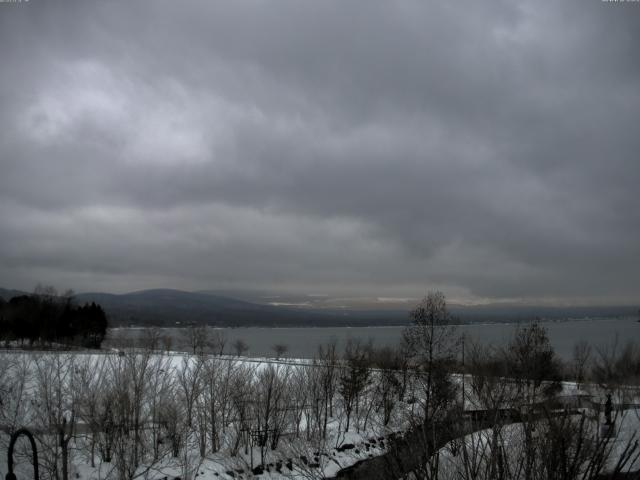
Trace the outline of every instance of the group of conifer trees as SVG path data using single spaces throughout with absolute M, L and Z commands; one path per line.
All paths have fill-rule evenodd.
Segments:
M 71 292 L 59 295 L 54 289 L 50 288 L 38 288 L 33 294 L 16 296 L 6 301 L 0 298 L 0 340 L 8 344 L 12 342 L 19 342 L 22 347 L 26 343 L 31 346 L 39 346 L 72 345 L 90 348 L 99 348 L 106 334 L 107 328 L 107 317 L 102 307 L 94 303 L 82 305 L 75 304 Z

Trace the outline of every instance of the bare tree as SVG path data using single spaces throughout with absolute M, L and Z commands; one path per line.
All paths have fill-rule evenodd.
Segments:
M 0 354 L 0 424 L 6 427 L 8 432 L 12 433 L 24 424 L 27 424 L 31 413 L 29 407 L 29 402 L 27 401 L 29 394 L 29 387 L 33 374 L 33 357 L 30 355 L 24 355 Z
M 414 360 L 419 373 L 418 378 L 421 382 L 423 393 L 423 420 L 425 425 L 430 424 L 442 409 L 448 405 L 451 387 L 448 383 L 448 378 L 445 373 L 448 366 L 454 362 L 456 352 L 459 344 L 455 328 L 450 324 L 451 319 L 447 309 L 446 300 L 443 293 L 437 291 L 429 293 L 409 314 L 414 324 L 404 330 L 403 337 L 407 348 L 407 352 Z
M 186 416 L 186 424 L 190 429 L 193 425 L 194 410 L 197 398 L 201 392 L 201 379 L 200 377 L 204 363 L 200 357 L 184 357 L 182 363 L 181 367 L 178 372 L 178 390 L 180 394 L 181 400 Z
M 206 325 L 198 325 L 192 324 L 185 328 L 182 333 L 192 354 L 195 355 L 204 353 L 209 345 L 210 345 L 209 330 Z
M 459 344 L 455 328 L 451 323 L 451 318 L 448 312 L 445 296 L 441 291 L 429 292 L 409 314 L 413 324 L 406 328 L 403 334 L 403 341 L 413 364 L 415 382 L 419 385 L 420 394 L 413 399 L 421 404 L 420 415 L 412 421 L 417 443 L 414 447 L 426 460 L 419 463 L 414 474 L 430 479 L 438 477 L 438 465 L 437 456 L 432 456 L 435 452 L 431 451 L 435 446 L 442 431 L 451 427 L 450 422 L 445 422 L 448 416 L 448 412 L 455 400 L 455 390 L 448 370 L 455 362 L 455 357 Z
M 173 344 L 173 338 L 169 335 L 163 335 L 160 340 L 161 340 L 161 344 L 163 349 L 167 352 L 171 351 Z
M 154 355 L 150 360 L 147 391 L 145 405 L 147 412 L 148 425 L 147 432 L 150 435 L 152 456 L 152 461 L 157 462 L 165 453 L 161 447 L 165 436 L 163 425 L 161 419 L 163 414 L 164 402 L 165 399 L 176 395 L 176 373 L 170 358 L 159 355 Z
M 216 329 L 211 331 L 210 338 L 210 345 L 213 353 L 219 356 L 223 355 L 227 341 L 227 337 L 223 330 Z
M 212 452 L 217 452 L 221 447 L 221 438 L 226 433 L 232 418 L 232 392 L 235 381 L 235 376 L 240 374 L 241 371 L 235 361 L 209 358 L 205 364 L 203 374 L 204 386 L 203 393 L 205 405 L 208 411 L 208 416 L 207 416 L 210 446 Z
M 352 413 L 355 409 L 356 415 L 359 411 L 361 395 L 370 382 L 370 369 L 371 365 L 369 355 L 369 349 L 360 342 L 351 339 L 347 343 L 344 354 L 345 364 L 341 369 L 340 375 L 338 380 L 339 384 L 339 391 L 342 398 L 345 417 L 345 431 L 349 431 Z
M 530 480 L 535 472 L 539 434 L 537 430 L 537 418 L 538 404 L 546 401 L 560 390 L 560 367 L 547 335 L 546 329 L 536 321 L 528 325 L 518 327 L 509 345 L 506 353 L 511 371 L 510 375 L 514 380 L 518 389 L 518 404 L 523 414 L 522 423 L 524 431 L 524 455 L 523 459 L 524 479 Z
M 339 358 L 337 347 L 337 341 L 333 339 L 326 344 L 318 346 L 317 356 L 318 360 L 322 365 L 323 372 L 322 379 L 323 390 L 325 394 L 325 404 L 324 435 L 326 434 L 326 429 L 327 417 L 333 417 L 333 400 L 335 396 L 337 385 L 338 368 Z
M 206 399 L 203 393 L 205 386 L 203 380 L 203 374 L 205 370 L 206 360 L 203 356 L 184 358 L 182 366 L 178 371 L 178 388 L 180 401 L 184 415 L 181 424 L 183 433 L 182 434 L 184 445 L 181 452 L 180 463 L 182 478 L 186 480 L 191 480 L 197 476 L 197 472 L 206 454 L 208 433 L 208 416 L 210 411 L 207 407 Z
M 41 456 L 45 467 L 52 478 L 63 480 L 69 480 L 69 465 L 70 443 L 74 437 L 77 420 L 79 403 L 79 384 L 76 372 L 76 355 L 60 355 L 44 355 L 36 357 L 35 363 L 36 375 L 36 410 L 40 424 L 54 436 L 44 435 L 41 439 Z
M 151 351 L 155 351 L 159 349 L 161 345 L 162 336 L 160 329 L 155 327 L 144 329 L 143 338 L 141 339 L 142 347 L 147 349 Z
M 286 424 L 287 412 L 287 386 L 290 370 L 289 366 L 282 366 L 269 364 L 258 372 L 255 387 L 255 402 L 253 403 L 255 419 L 255 426 L 259 433 L 260 439 L 259 443 L 262 463 L 265 463 L 265 453 L 268 446 L 274 451 Z
M 628 342 L 624 347 L 620 347 L 617 336 L 611 344 L 597 348 L 593 361 L 591 375 L 595 382 L 606 391 L 615 394 L 619 402 L 629 403 L 638 392 L 640 384 L 640 347 L 636 343 Z
M 333 367 L 329 367 L 320 360 L 314 357 L 313 362 L 309 368 L 301 369 L 300 372 L 305 376 L 304 383 L 306 387 L 308 407 L 304 409 L 306 429 L 306 440 L 311 440 L 315 435 L 326 439 L 326 430 L 328 406 L 333 400 L 330 396 L 329 389 L 327 385 L 329 372 L 328 368 L 336 369 Z
M 448 450 L 452 452 L 443 464 L 447 471 L 439 471 L 443 478 L 501 480 L 514 479 L 521 480 L 618 478 L 617 474 L 628 470 L 638 457 L 638 446 L 634 438 L 615 447 L 621 455 L 612 463 L 614 447 L 620 441 L 612 441 L 598 434 L 599 418 L 584 411 L 580 413 L 541 400 L 549 399 L 555 382 L 538 378 L 553 379 L 556 373 L 549 347 L 540 332 L 521 331 L 532 328 L 529 326 L 519 330 L 508 348 L 504 351 L 489 347 L 472 346 L 468 356 L 470 376 L 469 390 L 472 420 L 479 431 L 450 443 Z M 520 353 L 514 362 L 514 348 Z M 513 406 L 523 406 L 519 410 Z
M 203 382 L 202 391 L 202 399 L 203 417 L 205 421 L 211 453 L 217 452 L 220 447 L 220 435 L 221 433 L 223 412 L 228 402 L 228 387 L 222 380 L 223 376 L 224 367 L 219 359 L 210 357 L 205 360 L 202 372 L 202 378 Z M 225 397 L 227 401 L 220 401 Z M 232 362 L 226 362 L 228 365 Z
M 163 428 L 164 434 L 162 438 L 163 443 L 168 444 L 170 454 L 174 459 L 178 458 L 184 446 L 184 429 L 181 415 L 182 411 L 180 407 L 179 402 L 174 396 L 170 396 L 163 398 L 160 406 L 158 419 Z
M 506 478 L 506 462 L 503 435 L 505 425 L 518 419 L 510 416 L 514 412 L 510 409 L 516 403 L 519 392 L 515 383 L 508 375 L 510 370 L 507 358 L 502 350 L 472 343 L 468 349 L 466 365 L 470 374 L 468 386 L 468 403 L 471 411 L 479 412 L 476 418 L 470 417 L 475 429 L 490 428 L 479 435 L 471 435 L 469 440 L 461 442 L 461 452 L 466 478 L 476 478 L 497 479 Z
M 276 344 L 272 346 L 272 350 L 273 350 L 277 361 L 278 360 L 288 351 L 288 346 L 284 344 Z
M 378 370 L 376 373 L 376 378 L 374 382 L 375 388 L 372 398 L 376 400 L 383 413 L 382 423 L 386 426 L 390 422 L 392 413 L 397 404 L 398 396 L 402 387 L 402 383 L 400 378 L 398 372 L 403 372 L 403 368 L 406 363 L 399 350 L 395 350 L 389 347 L 384 347 L 375 351 L 373 361 Z
M 586 378 L 585 378 L 590 369 L 590 364 L 592 352 L 591 345 L 585 341 L 580 341 L 574 345 L 572 354 L 571 367 L 571 374 L 576 382 L 578 389 L 583 384 Z
M 308 409 L 308 403 L 310 396 L 310 392 L 313 388 L 309 381 L 310 379 L 309 373 L 314 367 L 299 368 L 293 369 L 291 373 L 289 387 L 291 391 L 291 395 L 289 396 L 292 421 L 296 438 L 300 438 L 302 420 L 304 414 Z
M 237 357 L 243 356 L 249 349 L 248 345 L 245 341 L 241 339 L 238 339 L 233 343 L 232 347 Z
M 546 399 L 556 393 L 560 387 L 559 380 L 561 375 L 560 366 L 549 340 L 546 329 L 536 321 L 528 325 L 518 327 L 508 347 L 507 353 L 509 363 L 511 367 L 511 375 L 517 382 L 522 391 L 524 404 L 529 406 Z
M 237 455 L 241 442 L 245 448 L 245 453 L 248 452 L 249 443 L 248 434 L 252 426 L 252 417 L 251 404 L 253 400 L 254 389 L 255 369 L 246 364 L 240 364 L 235 371 L 231 381 L 231 400 L 234 412 L 234 420 L 231 424 L 235 430 L 235 439 L 230 449 L 231 456 Z
M 207 411 L 202 394 L 203 389 L 202 374 L 205 363 L 204 356 L 183 356 L 182 364 L 176 370 L 176 386 L 177 402 L 171 402 L 165 406 L 165 424 L 168 430 L 174 458 L 178 459 L 182 475 L 185 480 L 191 480 L 195 475 L 203 457 L 206 453 L 207 437 Z
M 129 353 L 125 355 L 110 358 L 111 385 L 111 404 L 107 406 L 107 411 L 111 417 L 108 421 L 112 430 L 113 450 L 119 477 L 124 480 L 130 480 L 139 475 L 138 468 L 142 465 L 149 447 L 143 434 L 144 423 L 148 412 L 146 411 L 149 380 L 152 365 L 150 351 L 139 353 Z M 147 463 L 147 468 L 151 468 L 151 464 Z
M 100 435 L 103 431 L 105 426 L 101 420 L 101 403 L 105 395 L 108 363 L 105 357 L 94 359 L 89 357 L 77 363 L 77 384 L 79 392 L 79 400 L 78 417 L 86 426 L 88 430 L 88 447 L 91 467 L 95 467 L 95 451 Z

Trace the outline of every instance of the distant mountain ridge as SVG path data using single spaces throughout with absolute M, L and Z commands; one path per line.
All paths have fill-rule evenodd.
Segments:
M 407 312 L 375 312 L 319 310 L 294 308 L 256 303 L 210 293 L 190 292 L 168 289 L 152 289 L 123 294 L 85 293 L 76 295 L 76 301 L 81 303 L 93 301 L 103 306 L 113 325 L 147 325 L 170 326 L 196 324 L 231 327 L 252 326 L 278 327 L 295 326 L 332 326 L 390 324 L 395 325 L 407 323 Z
M 5 299 L 3 300 L 7 301 L 11 298 L 22 295 L 26 295 L 29 293 L 23 291 L 12 289 L 8 289 L 0 288 L 0 298 Z
M 75 301 L 80 304 L 94 302 L 100 304 L 108 315 L 111 326 L 182 326 L 190 324 L 204 324 L 223 327 L 260 326 L 269 327 L 340 326 L 365 326 L 406 325 L 409 321 L 408 310 L 367 310 L 288 307 L 257 303 L 207 292 L 189 292 L 171 289 L 151 289 L 122 294 L 114 294 L 94 292 L 76 294 Z M 633 306 L 573 307 L 548 307 L 496 304 L 492 305 L 468 306 L 450 305 L 450 312 L 455 319 L 462 323 L 475 323 L 479 322 L 496 323 L 528 321 L 538 318 L 544 320 L 559 320 L 571 318 L 600 317 L 623 317 L 636 316 L 638 308 Z M 0 296 L 6 300 L 14 296 L 28 294 L 21 291 L 0 288 Z

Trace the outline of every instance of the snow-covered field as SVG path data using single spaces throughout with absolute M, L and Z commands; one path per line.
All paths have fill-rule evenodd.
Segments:
M 175 353 L 116 352 L 88 353 L 0 352 L 0 446 L 5 453 L 9 438 L 7 432 L 25 426 L 35 433 L 38 443 L 42 478 L 61 478 L 62 456 L 69 455 L 68 478 L 102 480 L 128 478 L 191 480 L 195 479 L 282 478 L 297 479 L 330 477 L 356 462 L 385 453 L 389 436 L 406 430 L 421 412 L 415 381 L 401 386 L 398 377 L 376 369 L 365 374 L 327 362 L 313 364 L 312 360 L 199 356 Z M 637 389 L 618 388 L 612 394 L 618 434 L 606 443 L 611 453 L 608 463 L 613 466 L 640 429 Z M 493 431 L 484 429 L 449 444 L 439 454 L 441 478 L 455 477 L 472 451 L 478 463 L 488 459 Z M 594 410 L 606 400 L 605 390 L 598 386 L 563 382 L 558 398 L 587 417 L 587 426 L 596 438 L 604 415 Z M 463 400 L 466 410 L 487 409 L 470 376 L 453 375 L 459 401 Z M 514 451 L 522 450 L 524 442 L 523 423 L 506 424 L 500 431 L 501 443 Z M 15 465 L 20 478 L 30 478 L 30 459 L 21 440 Z M 0 455 L 0 476 L 7 473 L 7 458 Z M 640 470 L 637 459 L 628 466 Z
M 481 471 L 488 469 L 492 451 L 491 445 L 494 433 L 492 429 L 485 429 L 466 436 L 448 444 L 439 451 L 439 467 L 441 478 L 446 479 L 460 478 L 460 472 L 464 472 L 471 468 Z M 608 440 L 598 437 L 598 429 L 601 423 L 592 418 L 587 420 L 586 429 L 597 439 L 602 442 L 602 450 L 608 454 L 605 463 L 604 471 L 614 471 L 617 464 L 622 458 L 626 458 L 626 449 L 637 440 L 640 429 L 640 417 L 637 411 L 628 410 L 622 412 L 615 418 L 616 428 L 616 435 Z M 499 436 L 501 445 L 506 446 L 511 453 L 507 455 L 509 471 L 516 472 L 523 467 L 526 447 L 526 434 L 522 423 L 514 423 L 506 425 L 500 429 Z M 640 459 L 636 453 L 630 456 L 624 467 L 623 471 L 640 471 Z M 535 435 L 544 435 L 548 433 L 543 425 L 534 432 L 534 441 L 536 440 Z M 579 424 L 581 416 L 572 416 L 573 425 Z M 589 456 L 585 450 L 585 463 L 596 459 Z M 514 478 L 520 477 L 515 473 Z
M 337 373 L 334 365 L 310 367 L 310 360 L 229 357 L 225 356 L 193 356 L 180 353 L 87 353 L 17 352 L 0 352 L 0 425 L 5 432 L 0 434 L 0 446 L 4 452 L 8 445 L 8 432 L 24 426 L 33 431 L 38 441 L 42 479 L 60 472 L 61 455 L 60 437 L 68 438 L 69 478 L 103 479 L 128 477 L 133 478 L 252 478 L 258 474 L 265 478 L 320 478 L 333 475 L 342 468 L 384 452 L 386 434 L 406 428 L 408 420 L 400 408 L 388 413 L 385 425 L 379 403 L 381 383 L 373 371 L 348 407 L 341 393 Z M 139 425 L 139 451 L 135 459 L 129 458 L 135 442 L 130 438 L 123 440 L 117 436 L 133 437 L 136 421 Z M 30 458 L 23 456 L 17 460 L 16 470 L 28 474 Z M 0 457 L 0 476 L 7 473 L 7 461 L 4 455 Z M 324 402 L 326 390 L 321 387 L 329 374 L 329 400 Z M 350 408 L 350 425 L 347 431 L 345 408 Z M 264 443 L 259 438 L 265 428 L 269 432 Z M 117 462 L 118 453 L 127 458 Z

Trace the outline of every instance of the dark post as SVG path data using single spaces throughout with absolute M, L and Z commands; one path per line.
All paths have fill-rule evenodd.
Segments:
M 11 435 L 8 451 L 8 458 L 7 462 L 8 468 L 8 472 L 6 476 L 6 480 L 16 480 L 16 476 L 13 472 L 13 452 L 15 443 L 20 435 L 25 435 L 29 439 L 32 450 L 32 454 L 34 474 L 34 479 L 39 480 L 37 450 L 35 440 L 32 434 L 28 430 L 23 428 L 18 430 Z
M 465 334 L 462 334 L 461 340 L 462 344 L 462 411 L 464 415 L 465 407 L 465 375 L 466 371 L 465 366 Z

